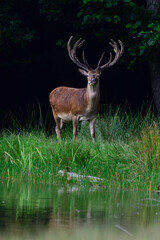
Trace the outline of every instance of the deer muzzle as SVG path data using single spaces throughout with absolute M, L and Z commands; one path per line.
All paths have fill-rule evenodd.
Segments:
M 95 79 L 90 79 L 89 81 L 89 85 L 93 86 L 94 85 L 96 84 Z

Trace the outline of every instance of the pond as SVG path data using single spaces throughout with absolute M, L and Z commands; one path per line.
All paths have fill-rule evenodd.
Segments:
M 0 182 L 0 239 L 14 239 L 14 236 L 19 236 L 19 239 L 24 239 L 30 236 L 44 239 L 44 234 L 50 234 L 48 239 L 53 239 L 54 234 L 65 233 L 70 234 L 68 238 L 64 236 L 58 239 L 71 239 L 71 235 L 77 231 L 89 229 L 88 235 L 93 235 L 92 239 L 98 239 L 100 234 L 103 232 L 105 237 L 109 235 L 104 234 L 110 232 L 117 234 L 122 234 L 128 238 L 132 237 L 139 228 L 147 229 L 151 226 L 160 226 L 160 195 L 155 192 L 131 191 L 108 190 L 107 188 L 95 186 L 86 187 L 73 185 L 75 186 L 59 186 L 52 184 L 38 184 L 10 182 Z M 74 234 L 73 239 L 79 239 L 79 232 L 76 238 Z M 89 237 L 85 239 L 91 239 Z M 93 232 L 97 229 L 95 233 Z

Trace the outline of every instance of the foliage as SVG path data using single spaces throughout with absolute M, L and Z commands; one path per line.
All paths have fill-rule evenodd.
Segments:
M 15 45 L 19 44 L 22 46 L 33 38 L 33 31 L 28 27 L 30 26 L 25 25 L 24 18 L 25 17 L 22 18 L 21 14 L 24 10 L 23 11 L 22 7 L 25 8 L 25 3 L 24 1 L 21 5 L 19 1 L 12 0 L 8 1 L 7 0 L 5 1 L 1 1 L 0 4 L 0 53 L 5 53 L 5 54 L 12 50 L 13 45 Z
M 160 45 L 160 15 L 159 13 L 155 16 L 152 12 L 145 9 L 145 1 L 127 0 L 60 0 L 56 1 L 48 0 L 37 0 L 33 1 L 29 0 L 18 1 L 12 0 L 6 0 L 0 2 L 0 52 L 4 54 L 12 51 L 13 46 L 24 46 L 24 44 L 31 41 L 35 38 L 43 38 L 39 34 L 39 27 L 37 23 L 43 23 L 47 27 L 53 29 L 57 37 L 56 39 L 58 47 L 60 45 L 65 46 L 66 36 L 68 33 L 87 38 L 96 38 L 100 42 L 106 42 L 106 34 L 108 37 L 108 41 L 110 38 L 121 39 L 124 43 L 126 51 L 126 65 L 129 61 L 129 68 L 133 67 L 136 61 L 146 61 L 150 53 Z M 42 17 L 42 16 L 46 16 L 48 20 L 48 25 Z
M 42 12 L 48 17 L 49 21 L 56 21 L 63 24 L 71 26 L 72 21 L 74 31 L 79 35 L 86 37 L 95 37 L 101 40 L 105 38 L 105 35 L 115 38 L 119 38 L 125 43 L 126 49 L 129 54 L 128 59 L 126 63 L 130 62 L 129 68 L 132 68 L 136 61 L 145 61 L 152 50 L 158 47 L 160 42 L 160 14 L 156 14 L 158 15 L 154 17 L 152 12 L 145 9 L 144 2 L 131 0 L 82 0 L 76 1 L 77 5 L 73 5 L 73 1 L 69 1 L 61 0 L 54 2 L 50 0 L 39 0 L 42 5 Z M 68 9 L 70 7 L 74 10 L 68 14 Z M 58 44 L 63 44 L 62 38 Z

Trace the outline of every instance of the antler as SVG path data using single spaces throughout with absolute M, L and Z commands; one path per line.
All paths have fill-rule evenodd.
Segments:
M 111 42 L 109 44 L 113 47 L 115 54 L 115 56 L 113 60 L 112 59 L 112 53 L 110 53 L 110 57 L 109 61 L 105 64 L 101 66 L 100 66 L 104 56 L 104 52 L 102 55 L 98 63 L 97 68 L 98 69 L 102 71 L 107 68 L 111 67 L 119 60 L 122 55 L 124 51 L 124 47 L 122 42 L 119 39 L 118 41 L 120 45 L 120 50 L 118 47 L 116 42 L 112 39 L 111 38 Z
M 86 40 L 82 40 L 81 37 L 74 45 L 72 49 L 71 48 L 70 44 L 73 37 L 72 35 L 69 39 L 67 46 L 69 56 L 74 63 L 80 67 L 88 71 L 89 70 L 91 69 L 85 57 L 84 52 L 83 50 L 82 54 L 82 58 L 84 62 L 85 63 L 81 63 L 78 59 L 76 54 L 76 50 L 82 47 L 82 46 L 85 41 Z

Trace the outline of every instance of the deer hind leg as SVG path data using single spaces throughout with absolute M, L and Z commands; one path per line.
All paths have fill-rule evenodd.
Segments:
M 92 119 L 89 124 L 90 128 L 90 132 L 92 139 L 93 142 L 95 142 L 95 119 Z
M 73 138 L 74 140 L 78 132 L 78 118 L 75 116 L 74 115 L 72 119 L 73 125 Z

